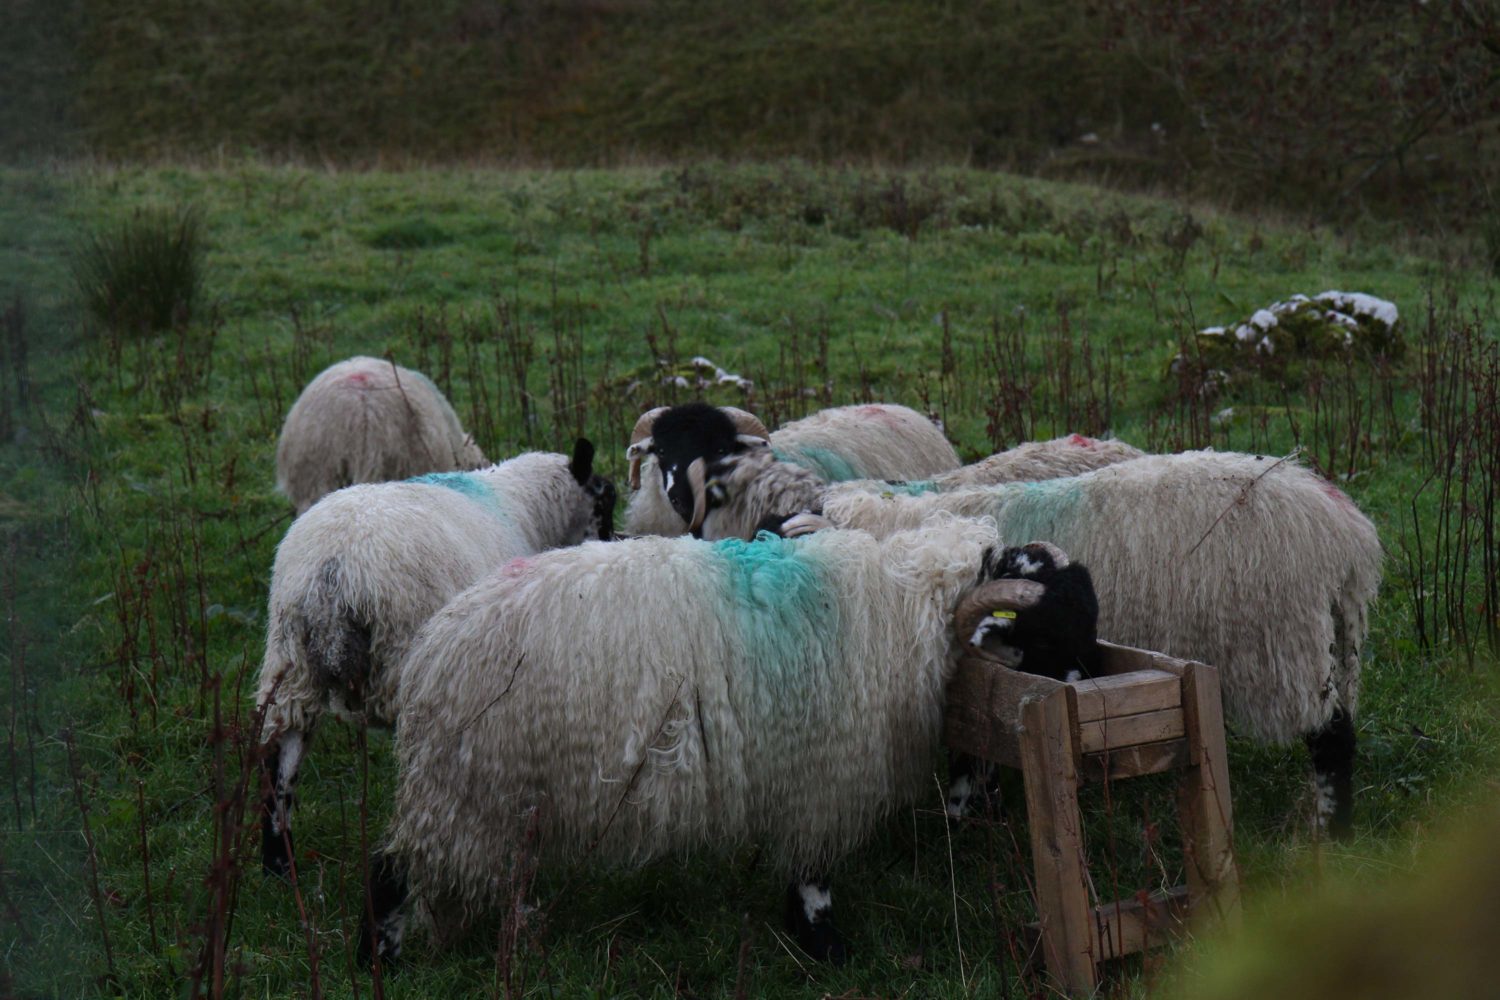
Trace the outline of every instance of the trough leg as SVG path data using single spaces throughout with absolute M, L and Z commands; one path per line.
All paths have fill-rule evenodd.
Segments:
M 1348 839 L 1352 832 L 1353 786 L 1352 776 L 1357 738 L 1352 718 L 1344 709 L 1338 708 L 1324 727 L 1306 736 L 1305 740 L 1311 755 L 1316 796 L 1317 823 L 1333 837 L 1340 840 Z
M 1239 917 L 1239 893 L 1237 868 L 1232 844 L 1233 818 L 1223 730 L 1220 689 L 1217 669 L 1189 662 L 1182 675 L 1182 700 L 1185 732 L 1190 752 L 1190 763 L 1180 774 L 1178 788 L 1178 811 L 1183 834 L 1190 910 L 1195 920 L 1237 924 Z
M 788 888 L 786 898 L 786 922 L 789 933 L 794 935 L 803 951 L 816 960 L 842 965 L 847 961 L 848 953 L 847 943 L 832 922 L 831 881 L 827 875 L 794 879 Z
M 1060 691 L 1022 703 L 1020 745 L 1043 955 L 1049 973 L 1065 991 L 1088 994 L 1097 987 L 1091 908 L 1086 882 L 1086 865 L 1078 804 L 1078 756 L 1075 727 L 1066 692 Z
M 291 832 L 289 828 L 294 786 L 306 744 L 305 734 L 299 731 L 288 731 L 281 734 L 265 747 L 262 761 L 268 789 L 262 804 L 262 864 L 266 874 L 282 878 L 289 877 L 292 865 Z

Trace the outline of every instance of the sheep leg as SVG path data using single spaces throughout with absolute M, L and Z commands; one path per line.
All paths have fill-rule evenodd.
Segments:
M 361 919 L 356 955 L 359 963 L 368 969 L 376 960 L 387 972 L 393 967 L 400 954 L 405 923 L 404 905 L 409 894 L 405 871 L 395 858 L 382 853 L 372 858 L 369 867 L 365 907 Z
M 834 926 L 832 920 L 831 880 L 825 875 L 820 877 L 808 877 L 796 879 L 789 885 L 786 898 L 786 922 L 789 933 L 794 935 L 803 951 L 816 960 L 842 966 L 848 960 L 847 942 Z
M 1340 707 L 1322 728 L 1305 736 L 1312 760 L 1318 825 L 1336 839 L 1347 839 L 1352 831 L 1353 791 L 1353 768 L 1357 739 L 1352 717 Z
M 263 800 L 262 819 L 262 868 L 267 874 L 282 878 L 289 877 L 292 865 L 291 832 L 289 827 L 294 787 L 306 744 L 305 733 L 293 729 L 281 734 L 267 747 L 263 760 L 268 790 Z
M 992 763 L 970 755 L 957 753 L 950 755 L 949 764 L 950 780 L 947 793 L 946 812 L 950 820 L 957 820 L 976 815 L 982 807 L 999 806 L 1001 799 L 997 768 Z

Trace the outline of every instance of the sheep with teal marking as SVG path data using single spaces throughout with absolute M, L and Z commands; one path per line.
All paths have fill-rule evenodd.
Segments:
M 593 474 L 593 445 L 579 438 L 572 457 L 534 451 L 476 472 L 428 474 L 405 482 L 357 485 L 329 494 L 294 522 L 277 549 L 270 588 L 266 650 L 258 682 L 257 707 L 264 713 L 265 761 L 271 785 L 263 821 L 263 862 L 268 871 L 283 875 L 290 865 L 288 823 L 292 785 L 316 723 L 326 711 L 376 726 L 392 726 L 396 717 L 396 668 L 421 625 L 453 595 L 512 558 L 611 535 L 615 492 L 611 482 Z
M 512 562 L 459 595 L 427 623 L 402 667 L 398 787 L 386 853 L 376 868 L 376 921 L 361 935 L 362 947 L 389 959 L 399 947 L 407 885 L 420 899 L 478 909 L 499 904 L 523 837 L 543 865 L 588 860 L 635 866 L 672 853 L 725 852 L 754 841 L 789 882 L 787 916 L 801 946 L 816 958 L 842 961 L 846 946 L 831 924 L 830 868 L 892 811 L 933 793 L 946 684 L 956 666 L 951 617 L 961 596 L 983 592 L 982 567 L 997 538 L 992 524 L 948 517 L 880 540 L 858 531 L 824 531 L 799 539 L 722 540 L 648 537 L 545 553 Z
M 690 489 L 691 461 L 701 458 L 709 465 L 731 458 L 739 467 L 738 479 L 747 484 L 754 479 L 757 493 L 767 502 L 786 504 L 813 497 L 827 483 L 856 479 L 919 479 L 959 468 L 959 458 L 939 427 L 916 411 L 895 404 L 864 404 L 824 409 L 770 433 L 753 414 L 729 406 L 717 409 L 697 403 L 653 409 L 639 417 L 628 452 L 632 497 L 625 515 L 625 531 L 634 535 L 699 533 L 692 500 L 679 499 Z M 737 521 L 703 537 L 752 537 L 759 516 L 741 524 Z M 793 513 L 802 507 L 779 507 L 775 513 Z M 722 524 L 732 518 L 722 512 L 714 520 Z
M 422 374 L 381 359 L 359 356 L 333 364 L 313 379 L 295 401 L 282 428 L 276 454 L 277 488 L 290 500 L 299 516 L 326 494 L 349 485 L 405 479 L 422 473 L 477 469 L 487 462 L 438 387 Z
M 1367 609 L 1380 584 L 1382 555 L 1376 528 L 1343 492 L 1293 459 L 1201 451 L 1139 458 L 1075 477 L 912 496 L 846 490 L 825 498 L 821 513 L 834 526 L 861 529 L 881 536 L 914 528 L 937 513 L 990 519 L 1008 545 L 1037 540 L 1052 542 L 1089 567 L 1099 596 L 1099 638 L 1210 663 L 1219 669 L 1227 717 L 1239 731 L 1257 740 L 1279 743 L 1303 737 L 1312 753 L 1317 821 L 1339 835 L 1349 832 L 1353 802 L 1352 778 L 1361 648 L 1367 633 Z

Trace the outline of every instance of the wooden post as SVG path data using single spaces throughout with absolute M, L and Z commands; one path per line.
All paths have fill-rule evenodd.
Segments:
M 1089 993 L 1097 986 L 1092 918 L 1086 881 L 1086 865 L 1077 795 L 1079 755 L 1075 700 L 1071 688 L 1066 688 L 1022 702 L 1020 748 L 1044 959 L 1050 974 L 1064 990 Z
M 1190 911 L 1196 921 L 1237 926 L 1240 914 L 1238 875 L 1233 848 L 1233 816 L 1224 739 L 1218 670 L 1202 664 L 1188 663 L 1182 677 L 1182 700 L 1185 730 L 1190 752 L 1190 764 L 1181 773 L 1178 785 L 1178 810 L 1183 833 Z

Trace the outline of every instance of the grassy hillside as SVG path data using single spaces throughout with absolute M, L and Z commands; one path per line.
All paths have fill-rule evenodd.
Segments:
M 1374 610 L 1360 718 L 1359 838 L 1347 847 L 1319 843 L 1308 831 L 1304 751 L 1231 741 L 1238 844 L 1250 907 L 1263 911 L 1324 875 L 1379 876 L 1487 787 L 1498 747 L 1482 574 L 1497 556 L 1475 525 L 1494 514 L 1494 494 L 1452 495 L 1463 467 L 1493 490 L 1494 468 L 1474 459 L 1496 435 L 1494 307 L 1488 284 L 1465 262 L 1311 229 L 983 172 L 838 170 L 786 164 L 570 172 L 437 170 L 351 173 L 236 164 L 216 170 L 154 168 L 0 171 L 0 274 L 7 274 L 0 519 L 7 551 L 0 679 L 8 737 L 0 825 L 0 994 L 161 996 L 192 981 L 232 996 L 353 995 L 370 987 L 350 961 L 364 846 L 379 840 L 392 776 L 388 737 L 326 724 L 299 786 L 300 899 L 256 867 L 249 695 L 261 652 L 267 574 L 289 512 L 272 490 L 275 435 L 296 391 L 324 365 L 354 353 L 388 356 L 432 374 L 491 456 L 592 436 L 618 480 L 629 427 L 642 408 L 697 396 L 690 359 L 698 355 L 754 381 L 754 390 L 708 389 L 709 398 L 753 408 L 773 426 L 824 405 L 880 398 L 938 414 L 965 457 L 1068 431 L 1115 435 L 1156 451 L 1204 445 L 1302 457 L 1337 480 L 1377 523 L 1389 554 L 1386 585 Z M 947 831 L 931 807 L 897 816 L 839 871 L 838 900 L 857 958 L 843 971 L 808 966 L 779 935 L 779 881 L 752 857 L 656 864 L 627 874 L 543 869 L 530 922 L 483 917 L 471 933 L 417 944 L 387 996 L 471 995 L 482 990 L 553 995 L 993 995 L 1041 988 L 1022 964 L 1017 928 L 1030 917 L 1024 816 Z M 68 277 L 65 252 L 84 230 L 189 203 L 206 219 L 208 302 L 181 328 L 141 338 L 112 334 L 83 312 Z M 1217 396 L 1168 371 L 1200 326 L 1240 322 L 1271 301 L 1330 288 L 1371 291 L 1399 304 L 1406 355 L 1397 363 L 1355 358 L 1253 367 Z M 1089 803 L 1100 885 L 1150 886 L 1179 879 L 1169 802 L 1148 782 Z M 1131 966 L 1114 989 L 1140 995 L 1152 977 Z

